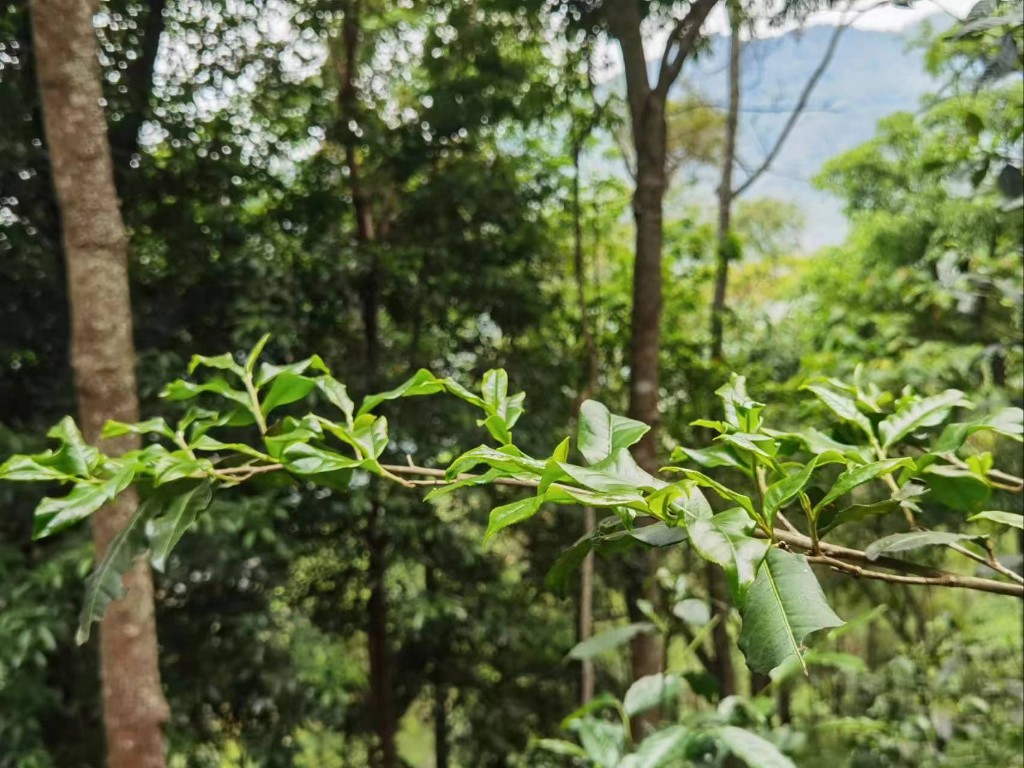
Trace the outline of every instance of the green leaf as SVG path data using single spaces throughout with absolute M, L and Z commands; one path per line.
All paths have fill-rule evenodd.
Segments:
M 873 437 L 873 432 L 870 421 L 858 408 L 854 400 L 844 395 L 838 393 L 823 384 L 807 384 L 800 388 L 810 391 L 818 397 L 826 407 L 842 420 L 855 424 L 869 437 Z
M 755 520 L 760 518 L 754 507 L 750 498 L 726 487 L 698 471 L 674 467 L 667 467 L 662 471 L 672 471 L 681 473 L 698 485 L 710 488 L 723 498 L 732 501 L 737 504 L 749 514 Z
M 105 439 L 114 438 L 128 434 L 142 435 L 155 433 L 169 439 L 174 439 L 174 433 L 163 418 L 159 417 L 136 423 L 125 423 L 109 419 L 102 428 L 101 437 Z
M 754 582 L 748 590 L 742 609 L 743 624 L 739 644 L 746 658 L 748 666 L 755 671 L 767 673 L 793 655 L 802 656 L 804 638 L 809 634 L 824 628 L 840 626 L 844 623 L 830 608 L 818 582 L 805 557 L 771 547 L 762 562 Z
M 921 479 L 926 481 L 931 492 L 928 498 L 950 509 L 963 512 L 974 513 L 982 511 L 990 498 L 992 490 L 988 483 L 969 470 L 952 466 L 932 464 L 921 472 Z
M 590 718 L 583 718 L 573 721 L 572 726 L 589 758 L 600 768 L 618 768 L 625 737 L 624 731 L 621 725 Z
M 446 477 L 453 479 L 462 473 L 469 472 L 481 464 L 511 473 L 523 472 L 540 477 L 545 469 L 545 463 L 526 456 L 518 449 L 513 446 L 503 446 L 497 449 L 485 445 L 481 445 L 466 452 L 454 460 L 446 470 Z
M 282 372 L 274 377 L 268 393 L 262 400 L 261 411 L 267 417 L 275 408 L 295 402 L 304 398 L 316 387 L 316 380 L 296 373 Z
M 874 541 L 865 548 L 865 554 L 869 560 L 874 560 L 883 555 L 911 550 L 927 546 L 940 546 L 964 540 L 978 539 L 976 535 L 936 531 L 913 531 L 911 532 L 893 534 Z
M 814 508 L 815 515 L 824 508 L 857 487 L 884 475 L 889 474 L 902 467 L 914 468 L 914 460 L 907 458 L 893 458 L 879 461 L 849 469 L 839 475 L 834 485 L 818 503 Z
M 71 481 L 75 478 L 52 466 L 53 455 L 48 453 L 34 456 L 22 455 L 16 455 L 12 456 L 0 466 L 0 480 L 15 481 Z
M 970 435 L 980 431 L 991 431 L 1018 441 L 1024 440 L 1024 409 L 1012 407 L 1002 409 L 969 422 L 955 423 L 947 425 L 936 442 L 930 450 L 935 453 L 946 453 L 958 451 Z
M 970 522 L 987 521 L 1024 530 L 1024 516 L 1014 513 L 1003 511 L 983 511 L 968 518 Z
M 233 388 L 222 378 L 216 377 L 201 384 L 194 383 L 179 379 L 168 384 L 161 393 L 161 397 L 174 401 L 179 401 L 193 399 L 204 393 L 216 394 L 248 408 L 251 404 L 247 393 Z
M 437 393 L 446 389 L 445 382 L 439 379 L 426 369 L 420 369 L 417 373 L 397 387 L 386 392 L 365 397 L 357 415 L 366 414 L 382 402 L 403 397 L 422 396 Z
M 152 566 L 158 571 L 163 572 L 169 555 L 184 533 L 195 523 L 197 516 L 209 506 L 212 498 L 212 485 L 210 481 L 205 480 L 197 483 L 183 484 L 183 488 L 161 494 L 162 508 L 158 517 L 151 519 L 147 527 L 147 534 L 150 542 Z
M 681 682 L 678 676 L 671 674 L 664 675 L 659 673 L 642 677 L 636 680 L 627 691 L 623 700 L 623 706 L 627 714 L 632 717 L 670 702 L 678 697 L 681 689 Z
M 794 764 L 789 758 L 782 754 L 774 744 L 747 730 L 733 726 L 725 726 L 717 730 L 716 735 L 730 753 L 751 768 L 795 768 Z
M 490 484 L 497 479 L 515 476 L 508 472 L 492 468 L 479 475 L 466 477 L 437 486 L 427 493 L 424 500 L 430 501 L 462 488 Z
M 577 483 L 589 489 L 603 493 L 635 493 L 642 489 L 658 489 L 668 484 L 653 477 L 638 467 L 626 449 L 620 449 L 616 454 L 601 461 L 590 467 L 582 467 L 564 462 L 557 463 L 563 473 Z
M 205 434 L 200 436 L 191 443 L 189 447 L 194 450 L 216 453 L 239 453 L 254 458 L 269 462 L 273 461 L 272 457 L 246 444 L 240 443 L 226 443 Z
M 567 655 L 567 659 L 580 660 L 590 659 L 619 647 L 627 643 L 634 637 L 640 634 L 649 634 L 655 631 L 655 626 L 649 622 L 639 622 L 614 628 L 597 634 L 573 647 Z
M 761 414 L 764 408 L 764 404 L 751 399 L 745 389 L 745 377 L 732 373 L 729 382 L 718 389 L 715 393 L 722 401 L 726 423 L 737 431 L 751 433 L 757 433 L 761 425 Z
M 59 440 L 61 444 L 59 449 L 52 455 L 52 459 L 47 464 L 70 475 L 85 477 L 90 475 L 98 469 L 103 460 L 102 454 L 95 448 L 86 442 L 74 421 L 69 417 L 65 417 L 47 431 L 47 438 Z
M 81 645 L 88 641 L 92 622 L 100 620 L 109 604 L 123 597 L 125 591 L 121 582 L 123 574 L 130 569 L 136 557 L 146 550 L 144 531 L 147 521 L 159 511 L 159 501 L 147 499 L 140 504 L 126 524 L 110 541 L 104 554 L 86 583 L 85 599 L 79 617 L 79 625 L 75 636 L 77 644 Z
M 751 536 L 755 524 L 743 509 L 734 508 L 705 519 L 691 519 L 687 521 L 687 530 L 693 547 L 703 559 L 715 563 L 724 569 L 734 598 L 738 603 L 742 603 L 743 597 L 749 586 L 755 579 L 760 564 L 764 558 L 768 548 L 768 541 Z
M 543 738 L 537 740 L 532 743 L 534 748 L 564 756 L 586 758 L 587 754 L 580 746 L 572 742 L 559 739 Z
M 595 538 L 593 534 L 588 533 L 562 552 L 548 571 L 545 577 L 545 586 L 550 590 L 560 596 L 565 597 L 570 578 L 581 565 L 593 548 Z
M 811 649 L 804 653 L 804 661 L 808 668 L 815 667 L 823 667 L 835 669 L 852 674 L 863 674 L 868 671 L 866 663 L 860 656 L 842 652 Z M 782 664 L 771 671 L 769 676 L 774 684 L 779 684 L 795 677 L 802 672 L 802 668 L 799 657 L 791 656 Z
M 321 358 L 317 354 L 303 360 L 288 364 L 279 365 L 264 363 L 260 366 L 260 372 L 255 381 L 256 388 L 262 388 L 267 384 L 284 374 L 301 375 L 312 369 L 324 374 L 329 374 L 329 370 Z
M 488 526 L 483 541 L 486 545 L 497 533 L 512 525 L 528 519 L 537 513 L 545 500 L 544 496 L 532 496 L 496 508 L 491 511 Z
M 618 768 L 675 768 L 683 764 L 689 740 L 689 734 L 683 726 L 677 725 L 670 725 L 646 736 L 635 752 L 620 763 Z
M 345 385 L 327 374 L 316 379 L 316 385 L 319 390 L 327 399 L 332 404 L 344 413 L 347 422 L 351 424 L 353 419 L 354 405 L 348 394 Z
M 204 367 L 230 371 L 241 377 L 244 375 L 244 368 L 238 364 L 230 353 L 225 353 L 215 356 L 211 356 L 193 355 L 190 362 L 187 370 L 190 375 L 196 371 L 199 367 Z
M 356 417 L 350 434 L 353 444 L 368 458 L 379 458 L 388 445 L 388 423 L 386 418 L 368 414 L 363 414 Z
M 857 522 L 874 517 L 883 516 L 898 511 L 901 507 L 898 499 L 886 499 L 881 501 L 869 504 L 855 504 L 841 510 L 830 516 L 828 515 L 823 516 L 819 528 L 819 534 L 823 535 L 838 526 L 846 523 Z
M 58 498 L 44 498 L 37 507 L 35 513 L 33 539 L 40 539 L 60 531 L 87 517 L 114 498 L 130 484 L 134 476 L 134 466 L 128 465 L 118 468 L 113 476 L 100 483 L 95 484 L 77 483 L 66 496 Z
M 603 404 L 593 400 L 585 400 L 580 408 L 577 442 L 580 451 L 589 464 L 595 464 L 610 456 L 615 450 L 627 448 L 640 440 L 650 430 L 649 426 L 641 422 L 611 413 Z
M 287 446 L 281 455 L 281 462 L 290 473 L 301 475 L 312 475 L 356 468 L 362 465 L 363 461 L 320 448 L 305 442 L 296 442 Z
M 774 525 L 774 520 L 778 511 L 795 498 L 809 484 L 814 468 L 827 463 L 840 463 L 844 460 L 842 455 L 834 451 L 828 451 L 817 456 L 800 470 L 774 483 L 767 488 L 764 499 L 764 515 L 770 527 Z
M 768 435 L 737 432 L 720 435 L 716 440 L 731 444 L 734 448 L 751 453 L 772 464 L 778 447 L 774 439 Z
M 714 468 L 724 466 L 735 468 L 747 474 L 751 471 L 749 466 L 737 456 L 733 448 L 728 445 L 714 444 L 705 449 L 697 449 L 679 446 L 675 448 L 671 455 L 672 461 L 680 461 L 689 460 L 705 468 Z
M 245 372 L 250 375 L 254 372 L 256 364 L 271 335 L 270 333 L 266 333 L 256 343 L 248 355 L 245 365 Z
M 910 402 L 899 408 L 895 412 L 879 423 L 878 430 L 883 448 L 888 448 L 907 435 L 920 429 L 940 424 L 954 407 L 973 407 L 960 390 L 950 389 L 938 395 Z

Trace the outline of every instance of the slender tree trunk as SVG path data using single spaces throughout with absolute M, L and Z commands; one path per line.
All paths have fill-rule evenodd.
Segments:
M 95 6 L 82 0 L 35 0 L 31 5 L 34 46 L 52 174 L 61 215 L 71 317 L 72 357 L 80 421 L 87 441 L 98 441 L 103 422 L 111 418 L 129 422 L 139 420 L 128 274 L 128 244 L 118 205 L 100 83 L 100 72 L 92 20 Z M 100 646 L 104 717 L 109 768 L 163 768 L 165 761 L 163 726 L 169 715 L 159 676 L 152 579 L 147 562 L 142 558 L 123 576 L 128 596 L 110 606 L 102 622 Z M 93 535 L 98 558 L 133 513 L 138 498 L 129 490 L 93 516 Z M 137 447 L 138 440 L 126 437 L 109 441 L 104 449 L 113 454 Z
M 362 31 L 359 0 L 348 0 L 344 7 L 341 35 L 343 50 L 338 62 L 339 82 L 338 104 L 349 186 L 356 220 L 356 243 L 370 262 L 361 289 L 367 376 L 371 388 L 376 387 L 379 373 L 379 307 L 380 301 L 379 268 L 372 245 L 376 237 L 372 208 L 363 182 L 357 131 L 359 115 L 356 79 Z M 384 526 L 385 506 L 375 498 L 367 525 L 367 544 L 369 555 L 370 597 L 368 603 L 367 629 L 372 717 L 377 743 L 372 762 L 379 768 L 398 768 L 396 737 L 397 728 L 391 677 L 388 625 L 386 530 Z
M 580 161 L 582 138 L 577 137 L 572 149 L 574 167 L 573 190 L 574 271 L 580 315 L 581 333 L 584 343 L 587 375 L 580 397 L 580 403 L 593 395 L 598 383 L 598 357 L 586 300 L 586 271 L 583 250 L 582 216 L 580 192 Z M 583 642 L 591 637 L 593 624 L 594 567 L 594 553 L 589 551 L 583 562 L 581 570 L 579 619 L 579 641 Z M 585 705 L 593 698 L 595 685 L 594 665 L 592 659 L 584 659 L 581 663 L 580 694 L 581 705 Z M 596 514 L 593 507 L 584 507 L 584 534 L 590 534 L 596 526 Z
M 447 688 L 442 685 L 435 684 L 433 688 L 434 702 L 433 706 L 434 714 L 435 758 L 434 768 L 449 768 L 448 722 L 447 713 Z
M 714 673 L 718 686 L 720 699 L 736 694 L 738 690 L 735 666 L 733 662 L 732 653 L 733 642 L 728 631 L 728 616 L 730 601 L 724 573 L 721 568 L 709 564 L 706 569 L 710 605 L 712 614 L 721 617 L 712 630 Z
M 711 310 L 711 359 L 717 361 L 723 358 L 723 316 L 725 311 L 729 264 L 732 251 L 731 211 L 734 197 L 733 184 L 733 173 L 740 98 L 740 58 L 741 50 L 739 12 L 734 4 L 729 4 L 730 28 L 729 101 L 726 119 L 720 182 L 718 194 L 717 260 L 713 299 Z

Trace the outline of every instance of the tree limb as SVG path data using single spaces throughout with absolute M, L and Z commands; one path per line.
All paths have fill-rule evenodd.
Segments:
M 696 0 L 682 19 L 677 20 L 667 41 L 661 60 L 655 92 L 662 98 L 666 97 L 671 86 L 677 79 L 685 62 L 692 52 L 700 35 L 701 25 L 719 0 Z

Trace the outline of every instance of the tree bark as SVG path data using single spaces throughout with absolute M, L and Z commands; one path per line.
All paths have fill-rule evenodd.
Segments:
M 729 9 L 730 28 L 729 99 L 726 119 L 720 182 L 718 192 L 717 260 L 713 299 L 711 310 L 711 360 L 720 361 L 723 355 L 723 319 L 728 279 L 729 262 L 732 255 L 731 213 L 734 196 L 733 187 L 733 173 L 740 98 L 740 62 L 741 48 L 739 10 L 731 3 Z
M 343 51 L 336 61 L 339 78 L 338 102 L 341 134 L 356 225 L 355 238 L 357 246 L 370 263 L 361 286 L 362 314 L 368 383 L 372 391 L 377 385 L 380 360 L 379 317 L 380 293 L 378 264 L 372 248 L 376 235 L 372 207 L 363 182 L 357 130 L 359 116 L 357 84 L 356 80 L 362 31 L 359 0 L 349 0 L 344 5 L 341 35 Z M 391 675 L 388 623 L 386 532 L 384 528 L 385 506 L 375 498 L 367 525 L 370 593 L 367 609 L 367 638 L 370 672 L 371 716 L 378 744 L 372 754 L 373 764 L 379 768 L 399 768 L 396 739 L 397 728 Z
M 86 441 L 96 442 L 105 420 L 138 421 L 138 408 L 128 271 L 128 245 L 116 195 L 106 120 L 102 108 L 101 76 L 92 21 L 95 7 L 84 0 L 33 0 L 31 11 L 35 54 L 52 175 L 61 216 L 71 318 L 72 360 L 80 421 Z M 110 605 L 101 624 L 100 652 L 104 718 L 109 768 L 161 768 L 165 767 L 164 725 L 170 713 L 160 684 L 152 581 L 148 563 L 142 558 L 123 576 L 128 596 Z M 93 516 L 93 537 L 98 558 L 133 513 L 138 499 L 131 489 Z M 137 447 L 139 439 L 126 437 L 106 442 L 105 450 L 113 455 Z
M 622 54 L 636 163 L 633 208 L 636 230 L 631 319 L 629 415 L 652 426 L 633 451 L 637 464 L 651 473 L 658 471 L 658 457 L 660 320 L 662 304 L 662 276 L 663 204 L 666 185 L 666 103 L 669 91 L 698 40 L 701 25 L 717 0 L 696 0 L 685 17 L 675 23 L 661 59 L 657 84 L 651 85 L 642 31 L 641 4 L 633 0 L 606 0 L 606 9 L 609 32 L 618 42 Z M 631 666 L 634 679 L 661 671 L 663 654 L 659 637 L 642 633 L 631 640 Z M 642 595 L 657 604 L 657 590 L 654 577 L 659 561 L 657 550 L 647 551 L 643 567 L 635 569 L 626 591 L 632 618 L 637 619 L 636 598 Z M 633 719 L 634 739 L 659 722 L 661 714 L 656 708 Z
M 713 672 L 717 681 L 720 699 L 736 694 L 738 690 L 736 672 L 732 656 L 733 641 L 729 633 L 727 620 L 730 607 L 730 601 L 724 571 L 716 565 L 708 564 L 706 569 L 709 598 L 712 616 L 719 616 L 719 620 L 712 629 L 712 644 L 714 649 L 713 664 Z
M 580 326 L 586 360 L 586 379 L 579 398 L 579 404 L 594 394 L 598 381 L 598 362 L 597 351 L 586 301 L 586 271 L 583 248 L 582 213 L 580 191 L 580 159 L 584 137 L 575 135 L 572 150 L 574 169 L 573 190 L 574 273 L 580 317 Z M 594 553 L 590 551 L 584 559 L 581 569 L 579 619 L 578 636 L 581 643 L 591 638 L 593 623 L 594 569 Z M 581 661 L 580 692 L 580 704 L 585 705 L 593 698 L 595 686 L 594 662 L 588 658 Z M 596 513 L 593 507 L 584 507 L 584 534 L 589 535 L 596 527 Z

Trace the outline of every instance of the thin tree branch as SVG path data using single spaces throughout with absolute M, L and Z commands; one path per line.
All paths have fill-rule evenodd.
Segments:
M 719 0 L 696 0 L 686 15 L 677 21 L 667 41 L 661 60 L 655 92 L 662 98 L 666 97 L 671 86 L 677 79 L 685 62 L 692 52 L 700 35 L 702 24 Z
M 768 170 L 775 160 L 806 107 L 811 95 L 830 64 L 842 36 L 848 27 L 858 18 L 865 13 L 883 5 L 888 4 L 889 0 L 882 0 L 859 11 L 848 18 L 841 19 L 835 28 L 824 55 L 808 80 L 796 104 L 771 149 L 762 162 L 747 178 L 741 185 L 733 190 L 731 196 L 734 200 L 741 195 L 752 186 L 763 173 Z

